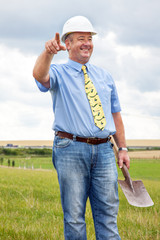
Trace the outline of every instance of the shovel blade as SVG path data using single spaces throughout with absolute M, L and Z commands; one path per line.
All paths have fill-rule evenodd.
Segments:
M 142 181 L 138 180 L 139 181 L 132 181 L 133 187 L 133 189 L 129 186 L 125 180 L 118 180 L 118 181 L 123 192 L 129 203 L 130 204 L 137 207 L 149 207 L 153 205 L 155 205 L 154 204 L 145 187 Z

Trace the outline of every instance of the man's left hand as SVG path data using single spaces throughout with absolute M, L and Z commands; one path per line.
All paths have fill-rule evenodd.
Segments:
M 118 152 L 118 161 L 117 161 L 119 168 L 122 168 L 124 163 L 126 165 L 129 170 L 130 166 L 130 159 L 127 151 L 122 150 Z

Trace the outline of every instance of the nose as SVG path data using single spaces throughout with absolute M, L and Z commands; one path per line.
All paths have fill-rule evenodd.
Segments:
M 83 43 L 84 46 L 90 46 L 91 44 L 91 43 L 87 38 Z
M 87 44 L 91 44 L 91 41 L 87 39 L 86 39 L 85 43 Z

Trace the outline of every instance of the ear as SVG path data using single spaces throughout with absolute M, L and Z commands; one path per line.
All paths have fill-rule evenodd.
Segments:
M 66 48 L 69 52 L 71 45 L 71 43 L 68 38 L 67 40 L 66 38 L 65 42 Z

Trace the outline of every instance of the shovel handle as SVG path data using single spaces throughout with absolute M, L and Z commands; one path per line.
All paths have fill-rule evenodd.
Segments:
M 125 179 L 125 180 L 129 186 L 133 193 L 134 191 L 133 184 L 131 179 L 130 176 L 130 175 L 127 167 L 124 163 L 121 169 L 122 172 Z M 113 148 L 117 161 L 118 159 L 118 148 L 113 138 L 113 135 L 111 138 L 111 143 L 113 144 Z
M 126 179 L 131 179 L 129 173 L 129 172 L 127 167 L 124 163 L 122 168 L 121 168 L 123 175 L 125 178 Z M 113 135 L 111 138 L 111 143 L 113 144 L 113 148 L 117 161 L 118 159 L 118 148 L 113 138 Z

